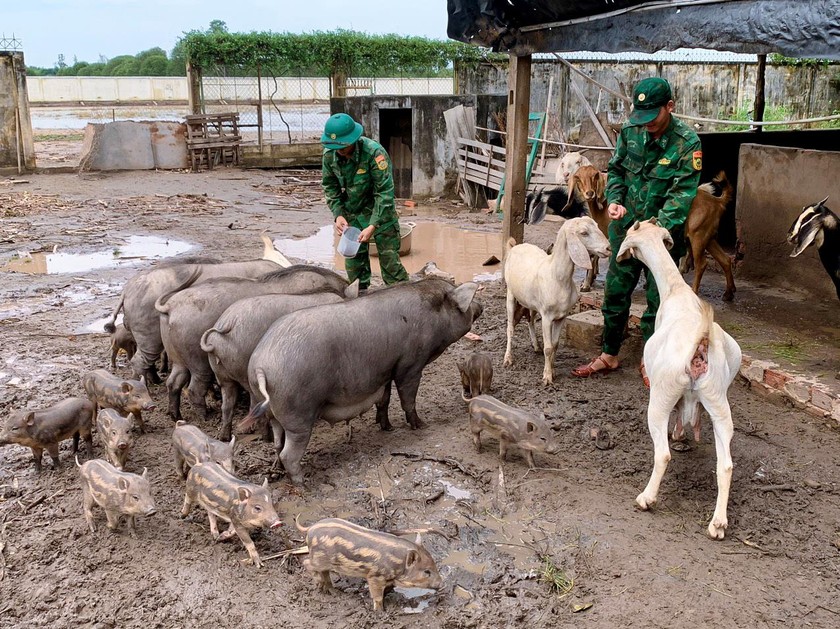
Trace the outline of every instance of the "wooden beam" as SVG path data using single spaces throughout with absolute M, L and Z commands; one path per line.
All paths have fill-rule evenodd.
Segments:
M 753 115 L 753 120 L 759 122 L 764 121 L 765 103 L 765 80 L 766 54 L 758 54 L 757 59 L 755 97 Z M 762 132 L 762 126 L 759 125 L 751 128 L 751 131 L 758 132 Z
M 203 106 L 201 90 L 202 72 L 200 68 L 188 62 L 186 67 L 188 79 L 188 84 L 189 92 L 188 96 L 189 102 L 189 110 L 191 114 L 201 114 L 203 110 Z
M 505 182 L 505 192 L 502 200 L 503 222 L 502 238 L 504 243 L 501 251 L 505 252 L 505 244 L 511 236 L 520 244 L 524 240 L 524 227 L 523 222 L 526 192 L 526 168 L 528 153 L 528 143 L 531 64 L 531 55 L 518 56 L 511 54 L 509 70 L 509 94 L 506 127 L 507 131 Z

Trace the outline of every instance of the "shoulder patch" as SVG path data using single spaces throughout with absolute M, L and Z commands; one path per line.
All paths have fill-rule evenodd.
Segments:
M 381 154 L 374 158 L 377 165 L 380 170 L 386 170 L 388 167 L 386 156 Z
M 702 151 L 693 151 L 692 158 L 692 167 L 698 171 L 702 170 Z

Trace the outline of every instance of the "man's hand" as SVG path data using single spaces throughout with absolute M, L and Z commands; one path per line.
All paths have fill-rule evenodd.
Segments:
M 375 230 L 375 225 L 371 225 L 361 231 L 358 240 L 361 243 L 365 243 L 369 241 L 372 237 Z
M 607 209 L 607 213 L 611 220 L 617 220 L 625 216 L 627 212 L 626 208 L 622 205 L 614 203 L 610 203 Z
M 348 222 L 346 220 L 343 216 L 338 216 L 335 220 L 335 224 L 336 230 L 339 235 L 343 234 L 343 233 L 348 226 Z

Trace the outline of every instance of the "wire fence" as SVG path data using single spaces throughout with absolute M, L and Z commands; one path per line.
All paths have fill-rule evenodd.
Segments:
M 238 111 L 241 131 L 244 143 L 293 143 L 317 141 L 330 114 L 329 99 L 333 96 L 330 79 L 326 77 L 281 76 L 265 71 L 246 73 L 239 68 L 222 66 L 203 70 L 201 85 L 202 112 L 207 113 Z M 351 77 L 346 79 L 341 96 L 402 95 L 446 95 L 454 93 L 454 79 L 450 77 Z

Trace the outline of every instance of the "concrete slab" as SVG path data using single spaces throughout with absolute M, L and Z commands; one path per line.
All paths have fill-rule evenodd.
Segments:
M 120 121 L 102 124 L 88 124 L 85 130 L 85 135 L 80 162 L 80 170 L 116 171 L 124 170 L 180 169 L 189 167 L 185 137 L 185 127 L 183 123 L 156 121 Z

